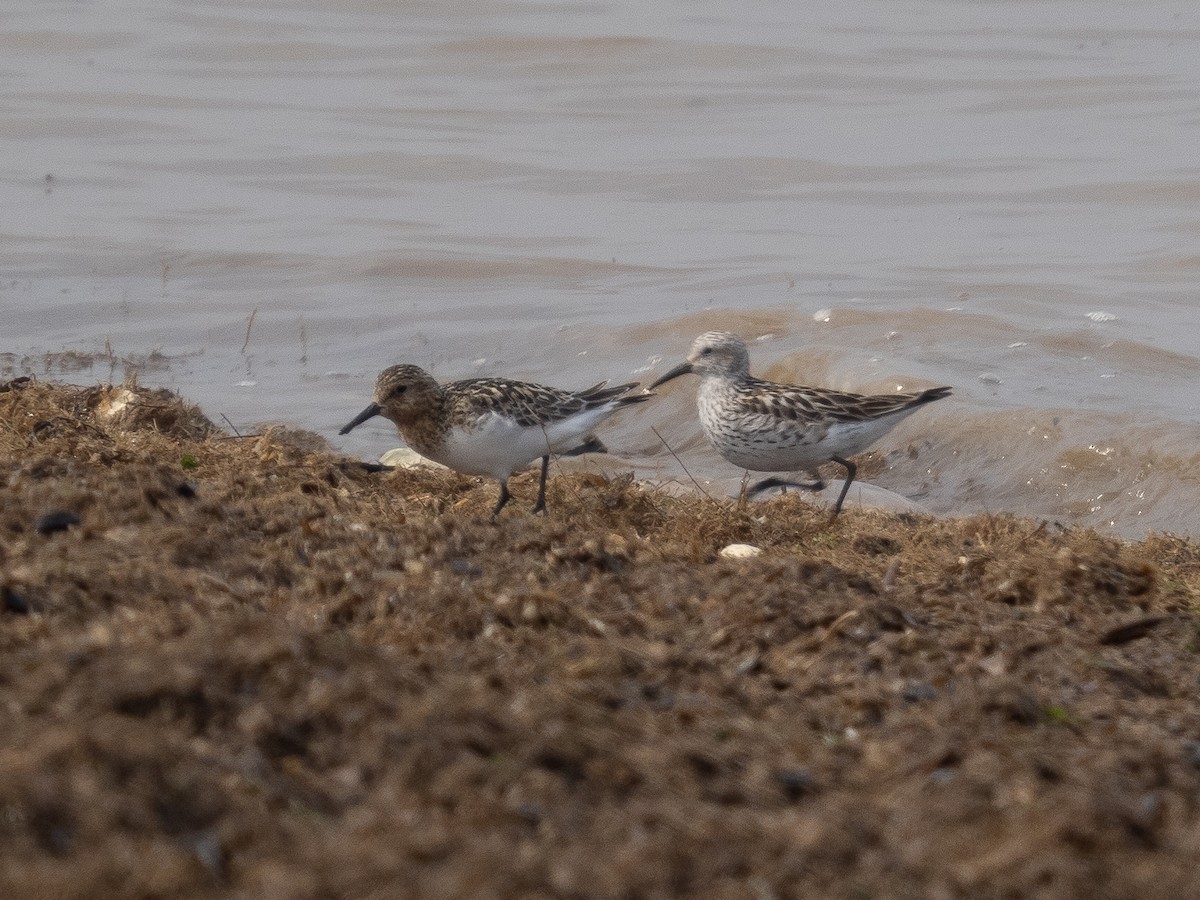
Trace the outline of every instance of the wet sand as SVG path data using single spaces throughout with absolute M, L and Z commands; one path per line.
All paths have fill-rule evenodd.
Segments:
M 536 485 L 531 472 L 513 479 L 515 499 L 498 525 L 488 521 L 495 483 L 428 469 L 371 472 L 309 433 L 281 428 L 242 438 L 216 429 L 197 408 L 162 392 L 102 386 L 79 388 L 22 380 L 0 384 L 0 694 L 0 895 L 11 897 L 654 897 L 692 895 L 739 897 L 1175 897 L 1200 894 L 1200 711 L 1197 707 L 1200 550 L 1169 535 L 1129 544 L 1082 529 L 1001 516 L 943 519 L 852 509 L 835 521 L 794 494 L 751 507 L 669 494 L 620 476 L 560 475 L 551 480 L 549 520 L 529 516 Z M 755 559 L 722 559 L 731 542 L 763 548 Z

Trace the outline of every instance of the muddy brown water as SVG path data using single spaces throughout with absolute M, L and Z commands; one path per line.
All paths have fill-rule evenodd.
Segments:
M 912 418 L 879 445 L 888 467 L 873 480 L 938 512 L 1012 511 L 1137 537 L 1151 529 L 1200 532 L 1197 276 L 1199 272 L 1200 11 L 1176 3 L 910 3 L 818 10 L 780 2 L 631 4 L 304 2 L 91 3 L 14 0 L 0 9 L 0 104 L 5 124 L 0 166 L 0 374 L 35 372 L 89 383 L 134 367 L 243 429 L 262 421 L 286 421 L 330 436 L 364 404 L 375 371 L 395 361 L 418 362 L 443 379 L 495 372 L 571 386 L 654 375 L 678 358 L 698 331 L 722 326 L 748 337 L 760 373 L 861 390 L 951 383 L 956 397 Z M 643 476 L 688 481 L 651 426 L 679 452 L 693 477 L 727 491 L 739 476 L 701 444 L 684 383 L 657 405 L 613 423 L 606 441 Z M 397 442 L 385 422 L 338 441 L 346 451 L 371 458 Z

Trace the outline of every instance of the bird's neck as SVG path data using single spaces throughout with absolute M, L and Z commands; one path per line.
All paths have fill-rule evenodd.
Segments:
M 705 393 L 716 394 L 727 392 L 733 390 L 747 380 L 748 376 L 725 372 L 718 372 L 702 376 L 700 391 Z
M 420 404 L 409 406 L 394 418 L 397 428 L 407 444 L 419 453 L 428 456 L 428 452 L 441 446 L 450 427 L 448 417 L 451 410 L 449 401 L 444 391 L 439 387 L 428 394 Z

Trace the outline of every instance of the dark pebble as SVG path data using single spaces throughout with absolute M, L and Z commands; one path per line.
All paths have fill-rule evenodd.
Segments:
M 30 610 L 27 600 L 21 595 L 4 585 L 0 590 L 0 600 L 2 600 L 4 609 L 15 614 L 28 614 Z
M 1184 754 L 1187 762 L 1195 768 L 1200 769 L 1200 741 L 1189 741 L 1184 744 Z
M 938 695 L 937 689 L 927 682 L 910 682 L 904 688 L 902 694 L 902 698 L 907 702 L 913 703 L 917 702 L 930 701 L 936 699 Z
M 520 804 L 516 809 L 516 813 L 519 818 L 528 824 L 532 825 L 536 825 L 540 823 L 544 815 L 540 806 L 534 803 L 525 802 Z
M 66 855 L 70 851 L 74 836 L 72 829 L 64 825 L 60 825 L 49 828 L 44 837 L 44 843 L 53 855 L 60 856 Z
M 40 534 L 47 535 L 57 532 L 66 531 L 69 527 L 80 524 L 80 517 L 72 512 L 57 511 L 41 516 L 37 521 L 35 527 Z
M 483 576 L 483 570 L 478 566 L 468 560 L 459 558 L 461 559 L 455 559 L 450 562 L 450 567 L 454 574 L 464 577 L 474 579 Z
M 199 862 L 213 875 L 219 877 L 223 876 L 226 861 L 224 849 L 217 834 L 211 828 L 190 837 L 185 842 L 190 848 Z
M 1099 638 L 1099 643 L 1103 645 L 1117 645 L 1129 642 L 1146 636 L 1153 628 L 1167 620 L 1167 616 L 1157 615 L 1151 615 L 1138 618 L 1107 629 Z
M 776 773 L 776 779 L 787 798 L 794 801 L 812 793 L 815 789 L 816 783 L 814 778 L 806 772 L 797 770 L 782 770 Z

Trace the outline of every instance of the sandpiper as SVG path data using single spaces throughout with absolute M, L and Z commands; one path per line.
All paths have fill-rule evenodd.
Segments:
M 684 374 L 695 373 L 703 378 L 696 398 L 702 428 L 709 442 L 725 459 L 742 468 L 755 471 L 805 471 L 815 479 L 810 485 L 772 477 L 761 481 L 748 490 L 751 496 L 769 488 L 792 486 L 819 491 L 825 487 L 816 467 L 830 460 L 846 468 L 847 477 L 833 511 L 839 513 L 857 470 L 850 457 L 863 451 L 920 406 L 950 395 L 950 387 L 937 387 L 918 392 L 881 395 L 863 395 L 815 387 L 774 383 L 750 376 L 747 346 L 737 335 L 724 332 L 710 332 L 696 338 L 686 360 L 653 383 L 651 389 Z
M 408 445 L 427 458 L 467 474 L 492 476 L 499 480 L 501 492 L 491 517 L 495 518 L 510 499 L 508 477 L 540 456 L 542 465 L 538 498 L 533 513 L 546 513 L 546 486 L 550 456 L 605 451 L 604 445 L 590 431 L 621 407 L 648 400 L 652 393 L 628 394 L 638 386 L 637 382 L 608 387 L 605 381 L 583 391 L 575 392 L 501 378 L 476 378 L 440 384 L 430 375 L 415 365 L 396 365 L 383 370 L 376 381 L 373 402 L 338 432 L 343 435 L 378 414 L 392 421 Z

